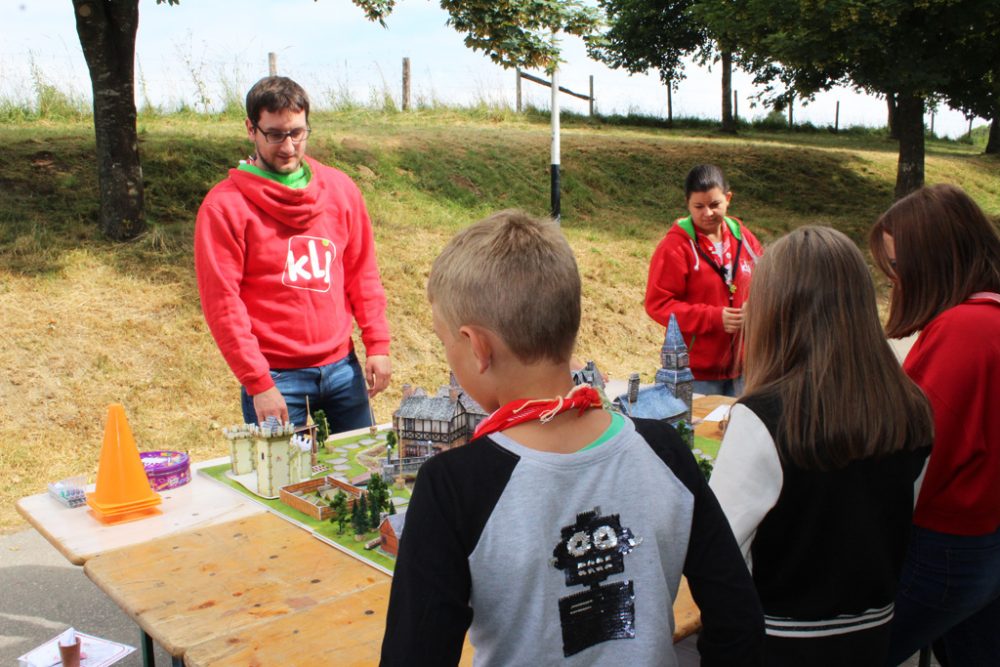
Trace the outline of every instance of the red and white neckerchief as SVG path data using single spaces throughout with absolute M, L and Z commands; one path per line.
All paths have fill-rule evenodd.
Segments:
M 599 393 L 591 385 L 583 384 L 575 387 L 566 396 L 549 399 L 519 399 L 506 404 L 495 411 L 476 428 L 473 438 L 504 430 L 525 422 L 537 420 L 543 423 L 549 422 L 557 415 L 576 408 L 581 416 L 589 408 L 601 408 L 603 404 Z

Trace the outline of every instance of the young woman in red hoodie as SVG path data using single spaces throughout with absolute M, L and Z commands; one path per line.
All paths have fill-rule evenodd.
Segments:
M 934 412 L 933 449 L 914 512 L 914 525 L 897 596 L 888 664 L 897 665 L 920 648 L 932 644 L 942 666 L 1000 665 L 1000 408 L 1000 234 L 976 203 L 958 187 L 943 184 L 923 188 L 896 202 L 874 225 L 869 239 L 874 261 L 893 283 L 886 332 L 891 337 L 902 337 L 921 331 L 902 367 L 927 396 Z
M 761 244 L 739 219 L 726 216 L 732 193 L 721 169 L 713 165 L 698 165 L 690 171 L 685 182 L 685 197 L 689 216 L 676 220 L 656 249 L 651 260 L 645 300 L 646 312 L 657 322 L 666 327 L 671 315 L 675 316 L 689 350 L 690 366 L 695 379 L 694 390 L 699 393 L 734 396 L 741 392 L 742 386 L 740 367 L 743 311 L 754 266 L 763 252 Z

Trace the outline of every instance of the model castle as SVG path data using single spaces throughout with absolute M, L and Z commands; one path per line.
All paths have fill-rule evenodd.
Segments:
M 627 392 L 615 398 L 612 405 L 622 413 L 631 417 L 658 419 L 669 423 L 678 430 L 689 446 L 693 446 L 692 411 L 694 377 L 689 367 L 688 350 L 675 317 L 671 314 L 660 355 L 661 366 L 656 372 L 653 385 L 640 388 L 639 373 L 632 373 L 629 379 Z
M 232 473 L 237 476 L 250 474 L 256 471 L 257 494 L 267 498 L 279 498 L 281 487 L 311 479 L 313 440 L 308 434 L 298 433 L 294 425 L 288 422 L 282 423 L 275 417 L 269 417 L 262 425 L 246 424 L 222 429 L 229 443 Z

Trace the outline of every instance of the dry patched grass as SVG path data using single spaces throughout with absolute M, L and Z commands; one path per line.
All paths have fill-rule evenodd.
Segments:
M 0 177 L 0 475 L 0 532 L 22 525 L 13 504 L 19 497 L 44 491 L 46 483 L 80 472 L 95 480 L 107 403 L 123 402 L 140 449 L 188 450 L 196 461 L 225 453 L 219 427 L 240 421 L 239 389 L 203 322 L 194 279 L 191 240 L 195 212 L 206 191 L 245 153 L 239 121 L 170 116 L 139 123 L 151 230 L 136 242 L 120 245 L 104 242 L 95 231 L 96 195 L 92 129 L 86 122 L 0 127 L 0 140 L 9 154 Z M 765 242 L 801 224 L 830 224 L 860 241 L 869 225 L 891 200 L 895 155 L 890 149 L 854 138 L 825 137 L 812 149 L 801 135 L 786 143 L 780 137 L 720 136 L 570 123 L 563 136 L 563 228 L 576 253 L 583 281 L 583 318 L 577 354 L 618 379 L 637 370 L 649 381 L 657 366 L 663 331 L 645 315 L 642 305 L 649 257 L 671 220 L 684 212 L 680 185 L 688 168 L 697 162 L 714 161 L 725 167 L 736 193 L 733 208 Z M 434 390 L 448 380 L 447 366 L 431 327 L 424 291 L 432 260 L 457 229 L 500 208 L 519 207 L 544 215 L 548 200 L 548 127 L 521 117 L 499 123 L 451 114 L 341 115 L 316 113 L 309 152 L 355 177 L 365 194 L 373 222 L 392 332 L 393 384 L 373 402 L 378 421 L 389 421 L 404 382 Z M 927 157 L 928 181 L 948 180 L 964 186 L 993 216 L 1000 212 L 1000 161 L 950 147 Z

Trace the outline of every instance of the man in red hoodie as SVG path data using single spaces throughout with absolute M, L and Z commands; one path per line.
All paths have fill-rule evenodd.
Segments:
M 195 264 L 203 312 L 216 343 L 242 386 L 242 409 L 246 423 L 261 422 L 272 416 L 298 424 L 306 422 L 306 397 L 312 410 L 324 409 L 333 433 L 370 425 L 369 398 L 386 388 L 392 372 L 388 353 L 390 338 L 385 314 L 386 300 L 376 262 L 373 232 L 361 193 L 347 175 L 305 156 L 309 129 L 309 96 L 291 79 L 273 76 L 258 81 L 247 94 L 246 130 L 256 151 L 210 191 L 198 211 L 195 232 Z M 354 353 L 352 335 L 354 320 L 359 326 L 366 356 L 363 372 Z

